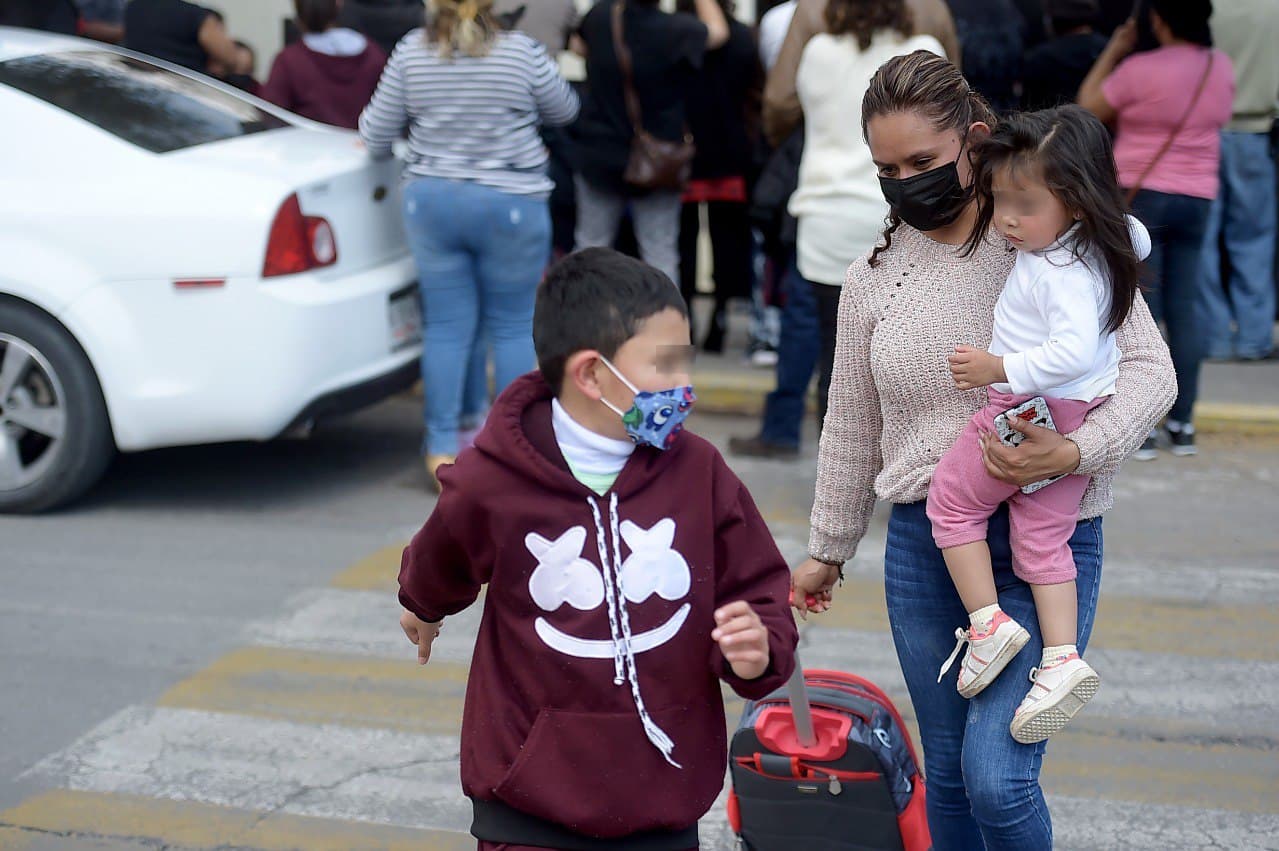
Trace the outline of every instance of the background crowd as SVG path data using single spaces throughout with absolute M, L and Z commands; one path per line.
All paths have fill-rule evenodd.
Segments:
M 64 32 L 112 42 L 221 79 L 316 121 L 360 130 L 372 155 L 389 155 L 393 141 L 407 135 L 406 228 L 419 267 L 425 308 L 426 462 L 431 471 L 466 447 L 491 398 L 487 361 L 492 355 L 497 389 L 531 366 L 532 293 L 548 260 L 578 247 L 613 244 L 636 253 L 677 282 L 688 300 L 708 296 L 695 339 L 709 352 L 723 351 L 734 300 L 750 305 L 749 357 L 778 374 L 757 434 L 733 441 L 733 452 L 760 457 L 797 458 L 810 384 L 817 376 L 820 424 L 833 361 L 839 295 L 848 263 L 877 245 L 888 210 L 857 119 L 866 84 L 883 61 L 921 49 L 948 57 L 997 111 L 1034 110 L 1078 101 L 1112 128 L 1120 181 L 1156 243 L 1148 265 L 1145 298 L 1164 327 L 1178 373 L 1179 397 L 1167 422 L 1137 457 L 1152 458 L 1160 441 L 1180 455 L 1194 452 L 1193 412 L 1202 360 L 1273 361 L 1276 311 L 1276 102 L 1279 92 L 1279 0 L 1144 0 L 1136 5 L 1094 0 L 791 0 L 759 8 L 755 26 L 737 20 L 731 0 L 681 0 L 669 10 L 654 0 L 602 0 L 581 15 L 573 0 L 430 0 L 296 0 L 286 48 L 264 65 L 217 11 L 180 0 L 1 0 L 0 23 Z M 672 166 L 666 178 L 636 180 L 634 162 L 645 145 L 652 162 Z M 567 82 L 556 59 L 567 50 L 584 57 L 586 80 Z M 710 243 L 710 274 L 700 281 L 698 255 L 704 226 Z

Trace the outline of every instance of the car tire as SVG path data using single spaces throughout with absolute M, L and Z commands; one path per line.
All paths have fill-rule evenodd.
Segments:
M 25 304 L 0 301 L 0 513 L 39 513 L 65 504 L 84 494 L 101 477 L 116 451 L 105 403 L 95 371 L 77 342 L 54 318 Z M 56 439 L 30 426 L 33 414 L 40 416 L 37 427 L 60 432 Z

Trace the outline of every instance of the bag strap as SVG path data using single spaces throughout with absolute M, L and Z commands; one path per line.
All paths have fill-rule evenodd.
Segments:
M 1215 57 L 1215 51 L 1209 47 L 1207 63 L 1191 100 L 1184 114 L 1170 133 L 1162 146 L 1132 187 L 1130 187 L 1125 197 L 1129 208 L 1144 182 L 1171 147 L 1177 137 L 1184 128 L 1203 93 L 1212 69 Z
M 635 136 L 644 133 L 640 100 L 634 86 L 632 56 L 625 42 L 623 26 L 623 14 L 625 0 L 614 0 L 611 17 L 613 42 L 616 56 L 622 76 L 624 101 Z

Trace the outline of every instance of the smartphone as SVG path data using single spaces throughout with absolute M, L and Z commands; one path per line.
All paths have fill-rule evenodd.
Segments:
M 1016 447 L 1024 440 L 1024 435 L 1012 428 L 1008 423 L 1009 418 L 1015 418 L 1034 425 L 1056 431 L 1056 427 L 1046 401 L 1043 396 L 1036 396 L 1023 403 L 1005 411 L 994 418 L 994 424 L 999 438 L 1005 445 Z M 1060 475 L 1029 484 L 1021 488 L 1022 493 L 1031 494 L 1064 477 Z

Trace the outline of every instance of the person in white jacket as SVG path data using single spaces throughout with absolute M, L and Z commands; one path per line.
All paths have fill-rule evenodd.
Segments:
M 968 644 L 957 682 L 958 693 L 970 699 L 990 684 L 1030 639 L 1028 631 L 1000 609 L 986 537 L 988 520 L 1003 502 L 1008 502 L 1014 572 L 1031 586 L 1044 647 L 1040 666 L 1032 671 L 1032 687 L 1011 720 L 1011 734 L 1020 743 L 1040 742 L 1060 730 L 1100 687 L 1099 675 L 1079 656 L 1075 562 L 1069 545 L 1089 477 L 1073 475 L 1020 489 L 990 477 L 984 465 L 984 444 L 999 425 L 1006 438 L 1015 439 L 1019 430 L 1000 421 L 1046 423 L 1064 433 L 1076 430 L 1088 412 L 1115 394 L 1120 357 L 1114 334 L 1127 317 L 1138 291 L 1138 264 L 1150 251 L 1150 237 L 1143 225 L 1126 215 L 1123 195 L 1118 185 L 1109 136 L 1099 120 L 1078 106 L 1070 106 L 1005 118 L 990 137 L 972 144 L 979 220 L 969 246 L 972 251 L 991 225 L 1017 252 L 1015 264 L 994 309 L 993 338 L 988 350 L 960 344 L 948 361 L 956 386 L 962 390 L 986 389 L 988 402 L 936 466 L 926 510 L 938 546 L 970 618 L 970 626 L 956 630 L 957 648 L 942 667 L 942 675 Z M 911 197 L 937 191 L 939 168 L 886 186 L 886 194 L 899 198 L 894 210 L 907 219 Z

